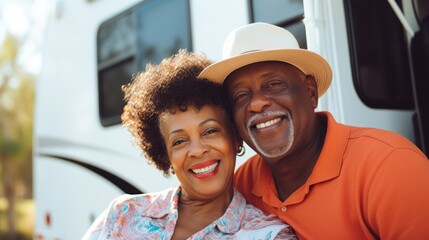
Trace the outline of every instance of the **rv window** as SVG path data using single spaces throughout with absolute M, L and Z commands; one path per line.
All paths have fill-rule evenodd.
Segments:
M 134 62 L 135 62 L 134 58 L 130 58 L 122 62 L 120 62 L 112 66 L 99 71 L 99 79 L 102 79 L 103 83 L 99 85 L 99 97 L 104 103 L 100 105 L 100 109 L 99 111 L 104 123 L 114 123 L 118 121 L 117 117 L 122 114 L 122 109 L 124 106 L 123 95 L 121 91 L 117 90 L 122 88 L 121 86 L 128 83 L 132 73 L 136 70 Z
M 121 86 L 130 82 L 133 74 L 144 69 L 147 63 L 152 63 L 157 64 L 164 58 L 176 53 L 179 49 L 184 48 L 192 52 L 189 13 L 189 5 L 188 0 L 167 0 L 161 1 L 147 0 L 108 20 L 100 25 L 97 35 L 97 51 L 99 102 L 99 109 L 100 121 L 103 126 L 108 126 L 120 123 L 120 116 L 123 110 L 124 104 Z
M 297 39 L 301 48 L 307 48 L 305 32 L 305 28 L 302 21 L 304 17 L 303 0 L 250 0 L 251 13 L 250 13 L 252 22 L 265 22 L 277 25 L 281 27 L 285 28 L 291 32 Z
M 413 104 L 411 82 L 411 78 L 408 59 L 406 38 L 401 25 L 387 1 L 344 0 L 345 4 L 348 33 L 354 85 L 357 92 L 361 100 L 368 106 L 374 108 L 401 109 L 413 109 Z

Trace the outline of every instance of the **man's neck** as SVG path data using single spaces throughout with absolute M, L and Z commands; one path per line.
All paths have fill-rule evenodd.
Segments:
M 311 174 L 314 167 L 315 166 L 321 152 L 326 134 L 327 126 L 327 119 L 322 117 L 316 117 L 316 125 L 314 133 L 314 138 L 304 147 L 298 151 L 295 151 L 286 157 L 275 166 L 271 166 L 273 176 L 277 190 L 279 199 L 282 201 L 286 200 L 291 194 L 305 183 Z

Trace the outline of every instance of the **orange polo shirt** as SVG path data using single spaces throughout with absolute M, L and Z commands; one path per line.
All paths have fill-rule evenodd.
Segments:
M 250 203 L 260 208 L 264 211 L 278 216 L 281 220 L 291 225 L 300 239 L 429 239 L 429 162 L 427 158 L 416 146 L 400 135 L 390 132 L 376 129 L 352 127 L 336 123 L 331 114 L 326 112 L 321 112 L 317 115 L 328 117 L 328 126 L 324 146 L 317 162 L 307 182 L 297 190 L 283 202 L 279 200 L 270 168 L 261 157 L 257 156 L 252 157 L 237 170 L 235 176 L 235 186 L 246 198 Z

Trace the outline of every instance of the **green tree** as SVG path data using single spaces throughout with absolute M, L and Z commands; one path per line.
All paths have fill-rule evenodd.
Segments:
M 2 178 L 4 194 L 7 200 L 8 204 L 7 220 L 8 224 L 8 239 L 16 239 L 16 233 L 15 224 L 17 219 L 15 208 L 17 194 L 16 187 L 19 182 L 25 181 L 25 173 L 31 173 L 32 163 L 32 137 L 33 117 L 34 91 L 35 77 L 30 74 L 25 72 L 21 66 L 17 63 L 17 57 L 19 53 L 21 42 L 13 36 L 8 35 L 2 43 L 0 47 L 0 175 Z

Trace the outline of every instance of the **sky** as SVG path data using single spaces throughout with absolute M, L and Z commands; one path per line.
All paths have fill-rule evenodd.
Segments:
M 23 44 L 18 57 L 18 63 L 27 71 L 36 75 L 40 73 L 43 60 L 42 53 L 44 29 L 49 13 L 49 7 L 55 0 L 0 0 L 0 44 L 9 33 L 23 40 Z

